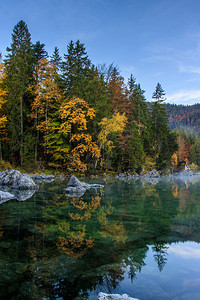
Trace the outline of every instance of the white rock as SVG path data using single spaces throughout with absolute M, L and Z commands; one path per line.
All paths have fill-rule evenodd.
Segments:
M 5 202 L 11 199 L 17 198 L 14 196 L 14 195 L 8 192 L 0 191 L 0 204 Z
M 79 181 L 75 176 L 71 176 L 69 181 L 68 184 L 69 187 L 65 190 L 67 194 L 72 197 L 72 194 L 75 197 L 79 197 L 83 196 L 85 192 L 88 189 L 95 188 L 102 188 L 105 186 L 98 184 L 89 184 Z
M 8 171 L 2 172 L 0 174 L 0 185 L 5 186 L 9 186 L 15 189 L 37 189 L 38 187 L 32 179 L 30 175 L 26 174 L 22 174 L 17 170 L 12 170 Z
M 125 294 L 108 294 L 100 292 L 98 296 L 98 300 L 138 300 L 140 299 L 130 297 L 129 295 Z

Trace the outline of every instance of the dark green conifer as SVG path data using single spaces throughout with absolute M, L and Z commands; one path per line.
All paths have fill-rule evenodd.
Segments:
M 6 49 L 8 53 L 5 60 L 6 83 L 8 94 L 7 108 L 8 124 L 9 142 L 10 140 L 9 148 L 11 156 L 16 160 L 17 159 L 21 166 L 23 163 L 23 157 L 24 139 L 28 126 L 28 112 L 30 112 L 30 96 L 27 89 L 32 79 L 33 68 L 34 64 L 33 47 L 31 41 L 31 36 L 28 30 L 28 28 L 24 21 L 20 20 L 14 28 L 12 36 L 12 40 L 11 47 Z
M 165 97 L 164 99 L 165 93 L 160 83 L 158 83 L 152 97 L 154 101 L 151 102 L 151 108 L 150 106 L 151 114 L 151 128 L 153 136 L 153 140 L 155 157 L 158 167 L 163 168 L 166 164 L 166 163 L 170 161 L 172 155 L 177 149 L 176 139 L 175 135 L 171 131 L 169 125 L 169 120 L 165 106 L 163 102 L 167 99 Z

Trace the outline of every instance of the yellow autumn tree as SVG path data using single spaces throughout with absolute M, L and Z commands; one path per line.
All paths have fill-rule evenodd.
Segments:
M 174 153 L 171 158 L 171 159 L 172 173 L 174 169 L 174 167 L 176 167 L 177 166 L 178 158 L 176 153 Z
M 100 159 L 100 150 L 97 144 L 92 141 L 92 137 L 87 131 L 87 123 L 89 119 L 93 119 L 95 116 L 95 110 L 89 107 L 88 103 L 84 100 L 76 97 L 73 97 L 63 104 L 60 109 L 60 114 L 62 121 L 61 130 L 66 131 L 65 127 L 69 130 L 70 138 L 69 142 L 70 144 L 70 165 L 75 171 L 79 171 L 83 172 L 87 169 L 86 156 L 88 156 L 92 159 Z
M 51 155 L 53 159 L 49 164 L 54 167 L 58 167 L 66 162 L 68 156 L 69 148 L 67 142 L 67 138 L 69 130 L 69 127 L 65 127 L 65 131 L 61 130 L 61 120 L 59 115 L 59 111 L 61 104 L 63 100 L 63 94 L 59 88 L 57 84 L 59 76 L 56 65 L 50 62 L 46 59 L 41 59 L 37 64 L 34 76 L 35 81 L 33 85 L 29 89 L 33 91 L 34 96 L 34 100 L 32 104 L 32 117 L 35 121 L 35 127 L 37 131 L 37 134 L 35 146 L 35 159 L 37 162 L 39 140 L 45 148 L 46 153 Z
M 5 74 L 3 70 L 3 63 L 0 63 L 0 159 L 2 159 L 2 155 L 1 144 L 2 141 L 5 137 L 6 131 L 6 127 L 7 117 L 4 112 L 3 107 L 4 103 L 5 104 L 7 97 L 7 92 L 4 83 L 5 78 Z
M 100 149 L 105 149 L 108 151 L 106 152 L 111 152 L 113 148 L 114 147 L 113 142 L 109 137 L 109 135 L 113 133 L 122 134 L 123 131 L 127 122 L 127 117 L 124 115 L 126 114 L 115 113 L 112 118 L 108 119 L 109 118 L 103 118 L 101 122 L 99 124 L 101 128 L 101 130 L 98 136 L 98 141 L 100 145 Z

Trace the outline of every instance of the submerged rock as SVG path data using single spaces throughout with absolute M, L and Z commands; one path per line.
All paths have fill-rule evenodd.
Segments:
M 105 185 L 95 184 L 89 184 L 79 181 L 75 176 L 71 176 L 69 182 L 68 181 L 68 186 L 73 187 L 82 187 L 86 189 L 95 188 L 103 188 L 104 186 Z
M 12 194 L 8 192 L 2 191 L 0 189 L 0 204 L 5 202 L 11 199 L 15 199 L 16 197 Z
M 29 189 L 25 190 L 21 190 L 17 189 L 19 190 L 14 190 L 14 192 L 15 198 L 19 201 L 24 201 L 32 197 L 36 191 L 36 189 L 32 190 L 34 189 L 28 190 Z
M 38 175 L 32 175 L 32 177 L 34 180 L 43 181 L 51 182 L 52 181 L 56 178 L 55 177 L 54 175 L 38 174 L 40 175 L 36 174 Z
M 9 186 L 13 188 L 14 189 L 24 190 L 25 189 L 37 189 L 38 187 L 33 180 L 30 175 L 26 174 L 21 174 L 19 171 L 15 170 L 11 170 L 9 171 L 5 171 L 0 173 L 0 185 L 5 186 Z
M 103 188 L 104 186 L 105 185 L 95 184 L 89 184 L 79 181 L 75 176 L 71 176 L 69 181 L 68 184 L 69 187 L 65 190 L 67 194 L 67 196 L 74 197 L 79 197 L 83 196 L 87 189 L 95 188 Z
M 108 294 L 100 292 L 98 295 L 98 300 L 138 300 L 140 299 L 130 297 L 129 295 L 125 294 Z
M 85 194 L 86 190 L 87 189 L 81 186 L 76 186 L 78 187 L 69 187 L 65 189 L 66 192 L 68 197 L 76 197 L 80 198 L 81 197 Z

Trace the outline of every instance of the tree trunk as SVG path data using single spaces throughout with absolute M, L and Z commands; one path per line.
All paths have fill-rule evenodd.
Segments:
M 0 142 L 0 158 L 2 161 L 2 152 L 1 139 Z
M 23 98 L 21 95 L 20 110 L 20 131 L 21 135 L 20 142 L 20 164 L 22 168 L 23 162 L 23 104 L 22 106 L 23 102 Z

